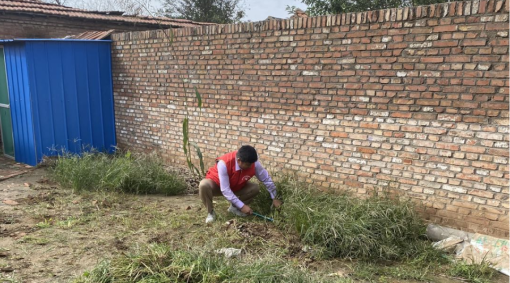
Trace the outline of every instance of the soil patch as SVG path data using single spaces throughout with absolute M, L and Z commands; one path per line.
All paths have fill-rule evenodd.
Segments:
M 0 181 L 8 179 L 25 173 L 34 168 L 31 166 L 18 163 L 11 159 L 6 157 L 6 156 L 1 155 L 0 158 Z

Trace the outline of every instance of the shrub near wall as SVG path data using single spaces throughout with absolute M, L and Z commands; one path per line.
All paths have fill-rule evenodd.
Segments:
M 375 187 L 390 187 L 423 203 L 425 215 L 434 222 L 459 229 L 504 237 L 508 237 L 508 102 L 508 1 L 473 1 L 448 3 L 411 8 L 394 9 L 311 18 L 174 30 L 175 38 L 171 48 L 163 31 L 137 32 L 114 35 L 113 58 L 116 117 L 119 146 L 140 150 L 159 149 L 170 161 L 183 164 L 181 124 L 184 117 L 185 103 L 195 116 L 190 119 L 191 138 L 199 144 L 211 166 L 214 158 L 243 144 L 255 144 L 266 167 L 297 172 L 302 179 L 322 187 L 340 188 L 349 187 L 362 194 Z M 193 99 L 193 86 L 197 87 L 204 100 L 204 107 L 199 118 Z M 188 92 L 184 92 L 184 81 Z

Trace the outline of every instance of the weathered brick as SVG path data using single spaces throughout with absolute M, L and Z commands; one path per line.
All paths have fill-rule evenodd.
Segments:
M 507 150 L 501 149 L 497 149 L 491 148 L 493 149 L 489 149 L 488 153 L 495 156 L 500 156 L 509 157 L 509 151 Z
M 490 212 L 488 213 L 503 215 L 507 214 L 505 209 L 490 207 L 491 206 L 485 206 L 481 205 L 479 208 L 480 210 Z
M 509 223 L 507 219 L 506 221 L 491 221 L 489 224 L 489 226 L 495 228 L 499 228 L 505 231 L 508 231 L 509 227 Z
M 483 180 L 485 183 L 490 184 L 501 186 L 508 186 L 509 184 L 509 183 L 508 179 L 499 178 L 489 177 L 485 177 Z
M 359 147 L 357 149 L 358 152 L 367 153 L 371 154 L 376 153 L 376 149 L 373 148 Z
M 494 197 L 494 193 L 486 191 L 478 190 L 472 190 L 468 192 L 469 194 L 481 197 L 488 198 L 490 199 Z
M 486 150 L 486 148 L 477 146 L 463 145 L 465 146 L 461 146 L 461 150 L 465 152 L 478 153 L 484 153 Z

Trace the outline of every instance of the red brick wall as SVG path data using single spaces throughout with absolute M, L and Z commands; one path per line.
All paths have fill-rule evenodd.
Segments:
M 96 21 L 75 19 L 51 17 L 30 16 L 9 14 L 0 15 L 0 39 L 19 38 L 61 38 L 70 35 L 75 35 L 87 31 L 100 31 L 114 29 L 117 31 L 134 31 L 151 29 L 151 27 L 145 26 L 137 26 L 130 24 L 121 25 L 113 23 L 103 23 Z
M 389 187 L 424 203 L 426 216 L 436 223 L 468 231 L 508 237 L 509 94 L 508 89 L 508 1 L 475 1 L 450 3 L 407 9 L 397 9 L 314 18 L 177 30 L 171 48 L 162 32 L 137 32 L 115 35 L 113 46 L 114 89 L 118 144 L 137 150 L 159 150 L 172 162 L 183 164 L 181 125 L 187 103 L 191 118 L 191 137 L 202 149 L 210 167 L 212 159 L 243 144 L 251 144 L 257 148 L 265 165 L 275 170 L 295 170 L 302 179 L 322 187 L 355 189 L 362 195 L 372 188 Z M 199 118 L 193 93 L 196 86 L 204 99 L 204 107 Z

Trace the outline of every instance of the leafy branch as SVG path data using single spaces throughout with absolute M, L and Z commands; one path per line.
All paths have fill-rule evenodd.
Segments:
M 183 150 L 185 154 L 188 167 L 191 171 L 198 174 L 198 175 L 205 176 L 204 164 L 203 160 L 203 156 L 199 147 L 195 142 L 190 141 L 189 136 L 189 111 L 186 103 L 185 105 L 186 115 L 182 123 L 183 141 Z M 191 154 L 191 145 L 195 148 L 197 154 L 200 162 L 200 170 L 193 164 Z M 200 111 L 202 108 L 202 101 L 201 96 L 196 87 L 194 87 L 196 97 L 198 101 L 198 106 Z M 186 94 L 186 88 L 184 85 L 185 92 Z

